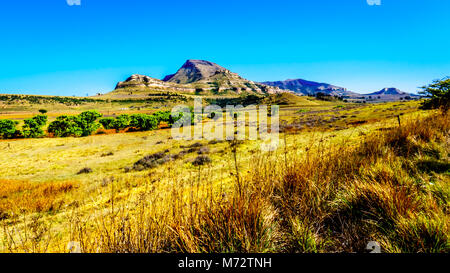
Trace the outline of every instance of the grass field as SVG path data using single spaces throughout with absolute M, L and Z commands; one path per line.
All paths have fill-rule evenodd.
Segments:
M 169 129 L 141 132 L 101 134 L 82 138 L 55 138 L 0 140 L 0 252 L 67 252 L 78 248 L 83 252 L 363 252 L 369 241 L 378 241 L 385 252 L 446 252 L 450 251 L 448 234 L 449 178 L 449 115 L 418 110 L 418 101 L 375 104 L 355 104 L 302 98 L 292 104 L 282 106 L 280 114 L 281 125 L 280 146 L 275 152 L 261 152 L 258 141 L 230 142 L 172 140 Z M 50 121 L 62 113 L 78 113 L 87 109 L 97 109 L 106 116 L 140 112 L 148 113 L 170 107 L 172 103 L 123 103 L 103 102 L 75 106 L 29 105 L 23 108 L 3 107 L 1 118 L 21 119 L 32 116 L 39 108 L 49 109 Z M 161 153 L 156 165 L 147 169 L 135 163 L 146 156 Z M 201 155 L 210 159 L 204 166 L 194 164 Z M 88 167 L 92 172 L 79 172 Z

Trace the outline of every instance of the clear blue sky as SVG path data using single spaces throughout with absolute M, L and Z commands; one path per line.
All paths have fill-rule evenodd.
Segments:
M 450 75 L 450 0 L 381 0 L 381 6 L 369 6 L 366 0 L 238 0 L 216 1 L 212 0 L 166 1 L 138 0 L 81 0 L 81 6 L 68 6 L 65 0 L 38 1 L 24 0 L 11 0 L 0 3 L 0 93 L 50 94 L 55 95 L 83 95 L 111 91 L 117 83 L 135 72 L 158 78 L 174 72 L 188 59 L 203 59 L 213 61 L 251 80 L 258 81 L 298 78 L 331 83 L 364 93 L 375 91 L 385 87 L 396 87 L 409 92 L 417 92 L 417 87 L 428 83 L 434 79 Z

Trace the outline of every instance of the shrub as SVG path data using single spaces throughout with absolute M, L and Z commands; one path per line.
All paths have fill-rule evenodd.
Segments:
M 42 128 L 47 122 L 47 116 L 45 115 L 39 115 L 30 119 L 26 119 L 24 120 L 24 124 L 22 128 L 22 135 L 26 138 L 36 138 L 41 137 L 45 134 Z
M 0 120 L 0 136 L 5 139 L 13 138 L 16 134 L 17 133 L 16 126 L 19 123 L 16 121 L 8 120 L 4 119 L 6 120 Z
M 135 163 L 134 162 L 133 168 L 134 170 L 141 171 L 145 169 L 148 169 L 153 168 L 168 161 L 163 159 L 167 156 L 164 152 L 160 152 L 146 156 Z
M 205 165 L 212 162 L 212 161 L 209 156 L 203 155 L 199 155 L 197 158 L 196 157 L 192 163 L 194 166 L 198 166 Z
M 49 125 L 48 130 L 49 133 L 52 133 L 56 136 L 61 137 L 76 136 L 74 137 L 86 136 L 90 135 L 100 127 L 100 124 L 96 122 L 97 118 L 101 117 L 101 114 L 94 110 L 84 112 L 77 116 L 69 116 L 65 115 L 57 117 L 57 119 Z
M 64 137 L 75 136 L 77 137 L 82 135 L 81 128 L 78 127 L 76 119 L 76 116 L 70 116 L 64 115 L 56 118 L 56 120 L 51 123 L 50 124 L 48 128 L 48 132 L 53 134 L 58 137 Z
M 156 117 L 150 115 L 142 114 L 132 114 L 130 118 L 130 122 L 129 124 L 130 126 L 142 131 L 146 131 L 153 130 L 157 129 L 158 123 L 158 121 Z
M 117 132 L 126 128 L 129 127 L 130 123 L 130 116 L 126 114 L 122 114 L 115 119 L 114 120 L 111 124 L 111 127 L 117 131 Z
M 168 125 L 172 125 L 171 112 L 169 111 L 159 111 L 153 114 L 153 115 L 157 120 L 159 125 L 162 122 L 164 122 L 168 124 Z
M 90 110 L 92 111 L 87 111 L 80 114 L 77 119 L 78 126 L 80 127 L 82 132 L 82 136 L 88 136 L 90 135 L 100 127 L 100 124 L 96 122 L 97 119 L 102 116 L 100 113 L 94 110 Z
M 78 175 L 83 174 L 88 174 L 93 172 L 94 171 L 90 168 L 87 167 L 82 169 L 77 173 Z
M 113 129 L 112 127 L 112 123 L 113 123 L 115 119 L 110 117 L 106 117 L 108 118 L 103 118 L 99 120 L 99 122 L 103 127 L 105 129 Z

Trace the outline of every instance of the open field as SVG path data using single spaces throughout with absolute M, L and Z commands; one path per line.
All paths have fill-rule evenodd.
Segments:
M 141 132 L 101 134 L 82 138 L 55 138 L 0 140 L 0 252 L 67 252 L 69 242 L 87 252 L 362 252 L 369 241 L 378 241 L 385 252 L 449 252 L 448 228 L 449 182 L 449 129 L 448 115 L 418 110 L 418 101 L 375 104 L 355 104 L 302 98 L 294 104 L 282 106 L 280 114 L 281 125 L 280 146 L 275 152 L 261 152 L 259 141 L 230 142 L 202 141 L 181 141 L 172 139 L 169 129 Z M 3 107 L 1 117 L 20 120 L 35 115 L 34 111 L 44 108 L 49 110 L 49 121 L 61 114 L 76 114 L 87 109 L 97 109 L 107 117 L 127 113 L 149 113 L 170 107 L 173 103 L 138 104 L 134 102 L 112 103 L 101 102 L 65 108 L 29 105 L 25 108 Z M 135 164 L 148 155 L 157 159 L 148 167 L 147 162 Z M 195 164 L 201 155 L 211 160 L 202 165 Z M 79 172 L 88 167 L 90 172 Z

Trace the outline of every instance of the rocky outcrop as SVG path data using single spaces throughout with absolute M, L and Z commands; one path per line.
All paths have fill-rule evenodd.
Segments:
M 271 86 L 247 80 L 219 65 L 209 61 L 201 60 L 187 60 L 179 70 L 174 74 L 167 76 L 162 80 L 169 83 L 184 84 L 189 84 L 197 87 L 195 89 L 217 94 L 226 93 L 235 93 L 239 94 L 244 92 L 251 93 L 268 94 L 272 93 L 287 92 L 287 90 L 283 90 L 275 86 Z
M 115 90 L 127 88 L 138 89 L 151 89 L 165 91 L 177 91 L 192 92 L 196 91 L 193 88 L 186 86 L 168 83 L 145 75 L 134 74 L 124 81 L 117 84 Z

